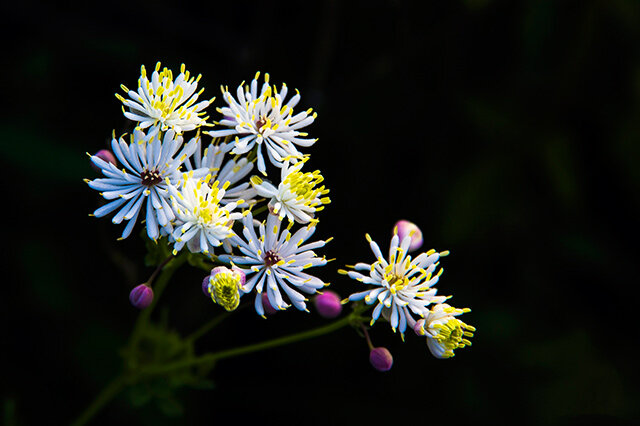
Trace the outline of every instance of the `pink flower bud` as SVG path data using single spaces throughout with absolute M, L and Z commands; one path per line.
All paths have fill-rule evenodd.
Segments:
M 154 295 L 153 296 L 153 291 L 150 287 L 145 284 L 141 284 L 134 288 L 130 293 L 129 297 L 131 304 L 135 307 L 139 309 L 144 309 L 148 307 L 152 303 Z
M 115 157 L 112 152 L 106 149 L 102 149 L 95 154 L 96 157 L 98 157 L 106 162 L 109 162 L 117 166 L 117 162 Z M 92 162 L 91 163 L 92 168 L 98 172 L 101 172 L 101 169 Z
M 409 246 L 408 251 L 412 251 L 416 250 L 422 246 L 423 242 L 423 238 L 422 233 L 418 226 L 411 222 L 405 220 L 401 220 L 396 223 L 397 233 L 401 243 L 406 236 L 411 236 L 411 243 Z
M 377 347 L 371 350 L 369 358 L 371 365 L 377 370 L 383 372 L 390 370 L 393 364 L 393 359 L 391 354 L 386 348 L 382 347 Z
M 318 314 L 324 318 L 335 318 L 341 314 L 342 308 L 341 301 L 339 297 L 335 292 L 331 291 L 325 291 L 324 293 L 319 295 L 314 298 L 314 303 L 317 310 Z
M 210 294 L 208 288 L 210 283 L 211 275 L 208 275 L 203 279 L 202 284 L 202 290 L 205 295 L 205 296 L 210 297 Z

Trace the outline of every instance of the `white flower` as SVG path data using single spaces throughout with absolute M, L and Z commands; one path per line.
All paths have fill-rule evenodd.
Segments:
M 264 316 L 264 308 L 262 302 L 262 293 L 266 292 L 268 300 L 272 307 L 282 310 L 291 306 L 283 300 L 281 289 L 292 303 L 298 310 L 306 310 L 305 298 L 299 291 L 310 294 L 314 293 L 326 284 L 320 279 L 304 272 L 309 267 L 325 265 L 327 261 L 324 257 L 318 258 L 312 250 L 324 246 L 329 240 L 303 244 L 315 231 L 315 226 L 311 225 L 301 228 L 292 235 L 287 228 L 281 231 L 281 220 L 275 215 L 268 215 L 266 222 L 259 225 L 259 238 L 255 232 L 252 215 L 250 212 L 243 220 L 243 234 L 246 241 L 236 236 L 232 238 L 244 256 L 225 255 L 219 256 L 219 260 L 249 267 L 246 273 L 255 273 L 243 286 L 242 290 L 245 294 L 256 288 L 255 309 L 259 315 Z
M 219 203 L 224 196 L 228 181 L 220 188 L 218 180 L 209 186 L 210 174 L 203 179 L 193 179 L 194 171 L 184 174 L 181 184 L 177 187 L 169 186 L 173 209 L 176 217 L 174 224 L 175 228 L 171 236 L 175 241 L 173 254 L 176 254 L 186 245 L 191 252 L 208 254 L 213 248 L 221 245 L 222 241 L 234 235 L 231 229 L 234 220 L 242 218 L 242 213 L 238 212 L 232 213 L 240 200 L 236 202 L 230 202 L 223 206 Z
M 125 85 L 120 86 L 131 99 L 126 99 L 117 93 L 116 96 L 123 104 L 124 115 L 131 120 L 140 122 L 139 128 L 143 129 L 152 126 L 148 133 L 149 137 L 153 136 L 159 131 L 173 130 L 180 135 L 184 131 L 193 130 L 205 124 L 208 117 L 201 117 L 205 114 L 204 109 L 209 106 L 213 99 L 196 103 L 203 90 L 195 93 L 201 74 L 197 78 L 190 77 L 190 73 L 185 70 L 185 65 L 181 64 L 181 72 L 174 81 L 172 71 L 166 68 L 160 71 L 161 63 L 158 62 L 149 81 L 145 67 L 141 65 L 141 75 L 138 80 L 138 91 L 129 90 Z M 129 111 L 124 111 L 124 106 L 128 107 Z
M 418 335 L 427 335 L 427 344 L 432 354 L 438 358 L 446 358 L 453 357 L 455 349 L 471 345 L 469 338 L 473 337 L 473 333 L 476 331 L 475 327 L 468 325 L 454 317 L 470 312 L 469 308 L 460 309 L 452 307 L 447 304 L 436 304 L 423 320 L 419 320 L 414 328 Z
M 106 177 L 92 180 L 85 180 L 91 188 L 101 191 L 101 195 L 110 202 L 96 210 L 93 215 L 100 218 L 119 208 L 119 212 L 113 217 L 112 222 L 118 224 L 125 220 L 129 221 L 122 234 L 121 239 L 127 238 L 131 232 L 144 203 L 146 202 L 146 225 L 148 236 L 155 241 L 159 235 L 159 226 L 171 231 L 171 221 L 175 218 L 168 201 L 167 182 L 173 184 L 180 179 L 179 168 L 188 157 L 192 155 L 197 147 L 195 140 L 190 141 L 177 156 L 176 154 L 183 143 L 183 136 L 178 136 L 172 131 L 165 133 L 163 141 L 156 137 L 149 138 L 141 130 L 135 130 L 128 145 L 121 136 L 117 141 L 114 134 L 112 141 L 112 150 L 124 168 L 118 169 L 115 165 L 96 156 L 90 156 L 93 163 L 100 168 Z M 201 169 L 194 172 L 195 177 L 204 176 L 207 170 Z
M 223 115 L 223 119 L 215 123 L 231 128 L 224 130 L 207 131 L 210 136 L 217 137 L 236 135 L 233 153 L 242 154 L 251 151 L 256 143 L 258 144 L 257 155 L 258 170 L 266 175 L 265 163 L 262 151 L 262 144 L 266 145 L 266 152 L 272 164 L 278 167 L 282 167 L 284 162 L 303 158 L 295 145 L 306 147 L 313 145 L 317 139 L 303 139 L 307 134 L 297 130 L 312 123 L 316 117 L 316 113 L 312 113 L 312 109 L 293 115 L 293 109 L 301 99 L 298 91 L 288 102 L 284 102 L 289 88 L 283 83 L 279 94 L 275 86 L 271 87 L 269 83 L 269 75 L 265 74 L 265 79 L 259 95 L 257 89 L 260 72 L 257 72 L 249 87 L 243 87 L 244 81 L 236 90 L 237 101 L 226 88 L 222 88 L 223 97 L 229 106 L 217 109 Z
M 412 240 L 410 236 L 405 237 L 400 244 L 396 229 L 391 241 L 388 261 L 384 259 L 378 246 L 367 233 L 366 238 L 377 260 L 372 264 L 358 263 L 353 267 L 356 271 L 337 271 L 363 283 L 378 286 L 376 288 L 352 294 L 344 302 L 349 300 L 355 301 L 364 299 L 366 304 L 370 305 L 378 302 L 372 313 L 371 326 L 375 323 L 384 309 L 394 331 L 398 328 L 403 338 L 408 323 L 411 328 L 415 323 L 412 313 L 421 317 L 429 313 L 428 304 L 444 302 L 448 298 L 444 296 L 436 296 L 437 289 L 431 287 L 436 284 L 443 270 L 434 275 L 440 257 L 448 254 L 448 252 L 437 253 L 433 250 L 419 255 L 413 260 L 407 253 Z M 362 274 L 357 271 L 369 271 L 367 276 Z
M 277 188 L 270 183 L 264 181 L 256 175 L 251 178 L 251 182 L 259 195 L 271 199 L 269 203 L 270 210 L 282 220 L 286 216 L 290 222 L 308 223 L 312 221 L 318 221 L 314 217 L 316 211 L 324 209 L 323 204 L 331 203 L 329 197 L 320 197 L 330 192 L 323 186 L 315 187 L 324 180 L 319 170 L 309 173 L 304 173 L 300 171 L 308 157 L 293 165 L 286 164 L 281 170 L 281 182 Z
M 220 202 L 225 206 L 227 203 L 241 200 L 245 201 L 237 206 L 243 208 L 248 207 L 256 202 L 255 197 L 258 192 L 247 182 L 238 183 L 250 173 L 254 166 L 253 162 L 249 162 L 246 158 L 230 158 L 222 165 L 226 155 L 233 147 L 233 143 L 218 143 L 214 140 L 204 151 L 204 155 L 201 154 L 201 137 L 199 133 L 196 137 L 198 147 L 192 158 L 194 164 L 193 167 L 188 159 L 185 164 L 187 170 L 207 168 L 211 176 L 211 181 L 217 180 L 223 184 L 229 181 L 229 186 Z

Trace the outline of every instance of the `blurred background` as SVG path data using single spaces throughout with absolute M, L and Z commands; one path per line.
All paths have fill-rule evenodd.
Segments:
M 365 231 L 386 248 L 395 221 L 408 218 L 423 229 L 426 249 L 450 250 L 438 288 L 457 306 L 473 308 L 463 319 L 478 328 L 473 344 L 448 361 L 432 358 L 423 339 L 408 335 L 405 344 L 382 322 L 370 331 L 375 345 L 388 347 L 396 361 L 391 371 L 380 374 L 369 365 L 366 342 L 349 327 L 324 338 L 220 362 L 209 376 L 213 384 L 202 390 L 182 387 L 167 395 L 160 387 L 148 402 L 123 393 L 94 418 L 95 425 L 169 425 L 259 421 L 263 424 L 470 424 L 632 424 L 640 418 L 635 319 L 632 292 L 638 283 L 637 236 L 640 200 L 640 2 L 619 0 L 553 1 L 549 0 L 351 1 L 332 0 L 303 2 L 208 2 L 200 4 L 88 2 L 76 8 L 27 1 L 6 6 L 5 18 L 21 24 L 5 37 L 3 74 L 5 111 L 0 118 L 0 164 L 4 174 L 4 268 L 1 304 L 3 353 L 2 396 L 3 419 L 6 425 L 69 424 L 121 368 L 120 353 L 138 313 L 128 302 L 129 289 L 147 279 L 153 269 L 143 265 L 144 245 L 137 235 L 118 243 L 122 227 L 87 216 L 99 205 L 99 197 L 81 179 L 97 177 L 85 155 L 108 147 L 112 130 L 124 133 L 128 124 L 114 95 L 121 83 L 134 88 L 142 63 L 150 70 L 158 60 L 176 71 L 183 62 L 193 74 L 201 74 L 206 97 L 218 96 L 209 112 L 215 120 L 222 84 L 234 88 L 259 70 L 301 92 L 300 108 L 314 107 L 319 117 L 307 130 L 320 140 L 309 150 L 311 167 L 321 169 L 333 199 L 322 215 L 316 237 L 336 237 L 323 253 L 336 260 L 317 273 L 343 296 L 361 289 L 356 283 L 334 272 L 345 264 L 373 260 L 364 237 Z M 264 321 L 248 308 L 197 343 L 198 353 L 246 344 L 325 324 L 327 320 L 291 309 Z M 153 319 L 164 317 L 177 333 L 187 334 L 222 311 L 201 295 L 202 272 L 186 266 L 174 279 Z

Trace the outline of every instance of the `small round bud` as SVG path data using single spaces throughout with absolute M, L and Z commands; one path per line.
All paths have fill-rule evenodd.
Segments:
M 102 149 L 95 154 L 96 157 L 98 157 L 106 162 L 109 162 L 117 166 L 117 162 L 115 157 L 112 152 L 106 149 Z M 92 162 L 91 163 L 92 168 L 98 172 L 101 172 L 101 169 Z
M 397 234 L 401 242 L 406 236 L 411 236 L 411 242 L 408 249 L 410 252 L 418 249 L 422 246 L 423 242 L 423 238 L 422 233 L 418 226 L 411 222 L 405 220 L 401 220 L 396 223 L 395 228 L 397 230 Z
M 277 311 L 270 303 L 266 292 L 263 292 L 261 298 L 262 296 L 262 302 L 265 314 L 270 315 L 275 314 Z
M 426 332 L 424 327 L 425 323 L 425 320 L 423 319 L 419 319 L 415 324 L 413 328 L 414 332 L 419 336 L 425 336 Z
M 393 359 L 391 354 L 386 348 L 382 347 L 376 347 L 371 350 L 369 358 L 371 365 L 377 370 L 383 372 L 390 370 L 393 364 Z
M 153 291 L 150 287 L 145 284 L 142 284 L 135 287 L 130 293 L 129 297 L 131 304 L 135 307 L 139 309 L 144 309 L 148 307 L 152 303 L 154 295 Z
M 339 297 L 335 292 L 331 291 L 326 291 L 322 294 L 318 295 L 314 298 L 314 303 L 317 310 L 318 314 L 324 318 L 335 318 L 340 315 L 342 310 L 342 306 L 341 301 Z
M 205 295 L 205 296 L 210 297 L 209 290 L 208 288 L 210 284 L 211 276 L 212 275 L 208 275 L 203 279 L 202 284 L 202 290 Z

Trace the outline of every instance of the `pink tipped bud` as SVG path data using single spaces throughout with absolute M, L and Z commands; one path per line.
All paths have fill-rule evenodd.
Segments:
M 335 292 L 331 291 L 325 291 L 324 293 L 319 295 L 314 298 L 314 303 L 317 310 L 318 314 L 324 318 L 335 318 L 341 314 L 342 308 L 341 301 L 339 297 Z
M 425 336 L 426 332 L 424 328 L 425 320 L 423 319 L 419 319 L 415 324 L 413 328 L 414 332 L 419 336 Z
M 369 358 L 371 365 L 377 370 L 382 372 L 389 371 L 393 364 L 393 359 L 391 354 L 386 348 L 382 347 L 377 347 L 371 350 Z
M 202 282 L 202 290 L 205 295 L 205 296 L 210 297 L 209 288 L 210 283 L 211 275 L 209 275 L 205 277 Z
M 129 297 L 131 304 L 135 307 L 139 309 L 144 309 L 148 307 L 152 303 L 154 295 L 153 296 L 153 291 L 150 287 L 145 284 L 141 284 L 134 288 L 130 293 Z
M 270 315 L 275 314 L 277 311 L 270 303 L 266 292 L 262 292 L 262 302 L 265 314 Z
M 396 223 L 395 227 L 396 231 L 401 243 L 406 236 L 411 236 L 411 242 L 409 246 L 408 251 L 413 251 L 418 249 L 422 246 L 423 242 L 423 238 L 422 233 L 418 226 L 411 222 L 405 220 L 401 220 Z
M 117 162 L 115 157 L 112 152 L 106 149 L 102 149 L 95 154 L 96 157 L 98 157 L 106 162 L 109 162 L 117 166 Z M 92 168 L 98 172 L 101 172 L 101 169 L 92 162 L 91 163 Z

